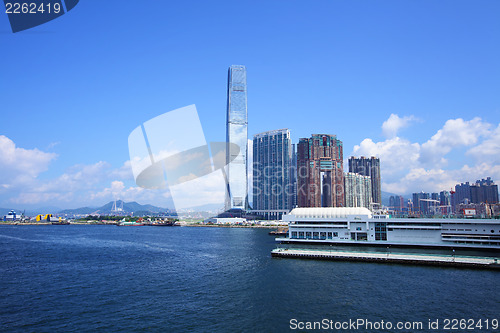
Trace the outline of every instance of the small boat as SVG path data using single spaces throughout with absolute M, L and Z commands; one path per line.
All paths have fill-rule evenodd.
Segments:
M 119 226 L 144 226 L 144 224 L 142 223 L 131 221 L 122 221 L 124 222 L 120 222 L 116 225 Z
M 286 237 L 288 233 L 288 227 L 278 227 L 278 229 L 276 230 L 270 231 L 269 234 L 270 235 L 281 237 L 280 236 Z
M 171 221 L 166 221 L 168 222 L 155 222 L 149 225 L 154 226 L 176 226 L 175 222 Z

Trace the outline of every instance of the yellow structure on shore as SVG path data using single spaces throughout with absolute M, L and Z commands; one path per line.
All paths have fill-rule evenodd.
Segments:
M 62 222 L 62 218 L 60 216 L 59 218 L 55 217 L 54 218 L 52 214 L 48 214 L 42 215 L 44 214 L 40 214 L 36 216 L 36 222 Z

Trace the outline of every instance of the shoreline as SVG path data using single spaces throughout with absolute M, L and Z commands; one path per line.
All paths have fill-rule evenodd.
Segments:
M 276 226 L 256 225 L 236 225 L 216 224 L 201 224 L 187 223 L 185 224 L 181 224 L 178 226 L 193 227 L 205 227 L 226 228 L 255 228 L 272 229 L 276 229 L 281 226 Z
M 256 225 L 237 225 L 215 224 L 205 224 L 187 223 L 185 222 L 175 226 L 186 227 L 205 227 L 214 228 L 212 227 L 219 228 L 249 228 L 272 229 L 276 229 L 284 226 L 278 226 Z M 0 222 L 0 226 L 14 225 L 21 226 L 48 226 L 53 224 L 49 222 L 28 222 L 24 223 L 20 222 L 4 222 Z M 116 223 L 108 223 L 96 222 L 92 223 L 78 222 L 71 222 L 65 225 L 116 225 Z M 142 226 L 148 226 L 147 224 Z

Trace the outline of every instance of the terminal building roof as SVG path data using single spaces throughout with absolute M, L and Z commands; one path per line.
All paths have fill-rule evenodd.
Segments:
M 359 215 L 366 216 L 367 218 L 371 218 L 372 214 L 370 210 L 364 207 L 316 207 L 312 208 L 294 208 L 288 215 L 293 215 L 298 218 L 347 218 L 348 216 Z

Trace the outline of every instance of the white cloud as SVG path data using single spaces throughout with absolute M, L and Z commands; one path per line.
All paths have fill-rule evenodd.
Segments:
M 407 194 L 413 192 L 438 192 L 444 190 L 454 189 L 456 184 L 467 181 L 473 181 L 487 177 L 492 177 L 492 179 L 500 180 L 500 165 L 494 165 L 486 163 L 482 163 L 474 166 L 465 165 L 459 169 L 449 170 L 439 169 L 441 168 L 434 169 L 414 168 L 410 169 L 406 175 L 401 179 L 390 182 L 383 182 L 383 187 L 384 191 L 401 194 Z
M 39 192 L 21 192 L 15 197 L 11 198 L 10 202 L 23 205 L 29 204 L 33 205 L 34 204 L 48 203 L 59 202 L 70 202 L 73 197 L 73 193 L 69 193 Z
M 111 186 L 104 189 L 100 191 L 95 193 L 91 193 L 90 197 L 92 200 L 99 199 L 104 199 L 100 201 L 107 201 L 111 200 L 122 199 L 122 200 L 131 195 L 137 194 L 143 192 L 143 188 L 133 187 L 126 188 L 125 184 L 121 181 L 115 181 L 117 180 L 111 182 Z
M 108 162 L 100 161 L 90 165 L 76 165 L 70 168 L 63 174 L 57 178 L 48 182 L 40 182 L 33 190 L 40 192 L 66 192 L 79 191 L 93 188 L 93 186 L 104 181 L 109 177 L 111 166 Z
M 13 141 L 4 135 L 0 135 L 0 183 L 4 187 L 8 187 L 13 184 L 30 182 L 34 179 L 41 173 L 47 170 L 50 162 L 56 158 L 58 154 L 44 152 L 37 149 L 26 149 L 17 147 Z
M 384 190 L 394 193 L 402 193 L 419 192 L 423 191 L 426 192 L 438 192 L 444 190 L 450 190 L 457 183 L 452 178 L 453 174 L 441 169 L 429 169 L 429 170 L 422 168 L 411 168 L 404 177 L 395 182 L 384 182 Z
M 202 177 L 197 177 L 189 181 L 170 187 L 170 193 L 176 209 L 182 209 L 199 206 L 210 204 L 216 204 L 223 208 L 225 196 L 225 181 L 221 170 L 218 170 Z
M 469 121 L 465 121 L 460 118 L 447 120 L 442 129 L 438 130 L 436 134 L 431 137 L 428 141 L 422 144 L 419 160 L 421 163 L 431 165 L 436 163 L 442 165 L 446 163 L 444 156 L 454 148 L 462 146 L 469 146 L 477 143 L 480 137 L 488 133 L 488 129 L 492 126 L 490 124 L 482 122 L 481 118 L 477 117 Z
M 21 185 L 17 184 L 12 193 L 17 195 L 11 195 L 10 202 L 18 204 L 29 204 L 49 203 L 68 204 L 75 200 L 80 200 L 87 203 L 90 197 L 92 197 L 91 192 L 109 177 L 111 166 L 106 162 L 101 161 L 91 165 L 76 165 L 72 167 L 59 177 L 49 180 L 41 180 L 34 178 L 29 182 L 24 183 Z
M 352 156 L 376 156 L 380 158 L 381 164 L 382 190 L 390 192 L 400 194 L 424 191 L 429 192 L 436 192 L 453 188 L 458 182 L 473 181 L 489 176 L 500 182 L 500 125 L 493 131 L 488 130 L 493 126 L 477 117 L 471 120 L 450 119 L 428 140 L 421 144 L 396 136 L 392 137 L 380 142 L 375 142 L 369 138 L 364 139 L 359 145 L 354 146 Z M 463 164 L 457 168 L 446 168 L 446 155 L 455 149 L 460 154 L 460 148 L 474 146 L 467 151 L 466 155 L 474 157 L 476 164 L 465 156 L 461 159 Z M 391 117 L 395 119 L 392 115 L 384 124 L 387 130 L 391 128 L 388 124 Z M 397 128 L 396 124 L 393 128 Z
M 115 169 L 111 171 L 110 175 L 115 178 L 123 180 L 134 180 L 133 172 L 132 169 L 131 162 L 132 161 L 128 160 L 119 168 Z
M 165 207 L 171 205 L 169 190 L 148 190 L 135 186 L 130 161 L 126 161 L 120 168 L 113 168 L 108 162 L 102 161 L 92 164 L 81 164 L 72 166 L 59 176 L 51 179 L 40 179 L 39 175 L 48 169 L 50 162 L 56 158 L 57 154 L 44 152 L 37 149 L 17 148 L 13 141 L 4 136 L 0 136 L 0 186 L 1 202 L 0 207 L 14 205 L 23 207 L 35 205 L 37 206 L 44 205 L 59 206 L 63 208 L 78 207 L 89 205 L 98 206 L 115 199 L 121 199 L 127 201 L 135 201 L 154 204 Z
M 389 118 L 382 124 L 382 130 L 384 135 L 388 138 L 392 138 L 396 136 L 399 130 L 405 127 L 409 126 L 410 123 L 417 120 L 417 118 L 412 115 L 408 116 L 400 117 L 396 114 L 391 114 Z
M 380 142 L 375 142 L 371 139 L 368 138 L 363 140 L 360 144 L 355 146 L 353 150 L 353 155 L 358 156 L 375 156 L 380 158 L 382 167 L 384 168 L 384 176 L 389 175 L 397 175 L 402 171 L 406 170 L 412 167 L 416 164 L 419 157 L 420 147 L 419 143 L 412 143 L 405 139 L 396 137 Z
M 495 130 L 489 133 L 490 134 L 484 141 L 468 150 L 466 154 L 473 157 L 480 162 L 485 162 L 495 164 L 500 164 L 500 123 Z

